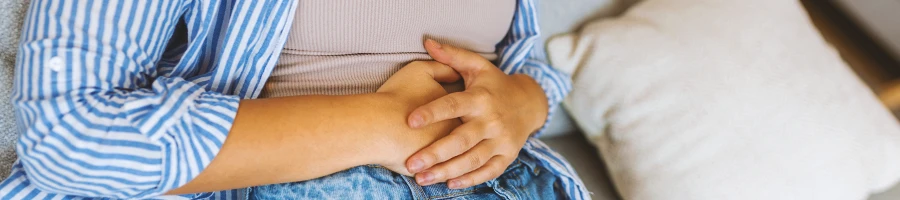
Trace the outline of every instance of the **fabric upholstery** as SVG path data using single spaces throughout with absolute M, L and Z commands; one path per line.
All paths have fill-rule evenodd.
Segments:
M 647 0 L 633 7 L 620 17 L 592 21 L 579 32 L 552 39 L 548 46 L 551 63 L 556 67 L 574 73 L 574 89 L 565 104 L 577 123 L 599 149 L 619 194 L 625 199 L 864 199 L 870 194 L 891 187 L 900 177 L 900 127 L 895 119 L 816 31 L 799 2 L 778 0 L 747 1 L 737 0 Z

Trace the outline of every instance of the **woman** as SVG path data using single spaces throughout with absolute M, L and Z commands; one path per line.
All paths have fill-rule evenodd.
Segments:
M 32 2 L 18 57 L 15 101 L 20 124 L 19 159 L 10 177 L 0 185 L 3 198 L 76 197 L 146 198 L 164 194 L 190 194 L 182 197 L 223 199 L 242 198 L 335 198 L 350 195 L 361 198 L 443 198 L 447 197 L 522 198 L 586 198 L 579 179 L 562 159 L 529 135 L 544 124 L 548 109 L 564 95 L 567 84 L 563 76 L 540 62 L 540 49 L 535 47 L 536 29 L 532 2 L 492 1 L 429 2 L 249 1 L 58 1 L 42 0 Z M 453 82 L 461 78 L 465 81 L 465 91 L 447 94 L 438 82 Z M 435 38 L 450 45 L 429 40 L 424 48 L 411 46 L 424 38 Z M 486 60 L 495 56 L 499 69 Z M 438 62 L 409 62 L 433 58 Z

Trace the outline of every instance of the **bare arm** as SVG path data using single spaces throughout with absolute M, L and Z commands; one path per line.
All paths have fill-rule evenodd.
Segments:
M 241 101 L 235 121 L 223 147 L 208 167 L 189 183 L 168 193 L 181 194 L 214 191 L 269 184 L 299 181 L 320 177 L 359 165 L 370 164 L 395 165 L 393 169 L 405 169 L 403 163 L 409 155 L 449 132 L 459 122 L 447 120 L 424 129 L 411 129 L 406 124 L 406 117 L 414 108 L 442 95 L 446 94 L 435 80 L 413 80 L 423 78 L 422 73 L 435 74 L 431 69 L 439 70 L 437 80 L 454 81 L 456 74 L 448 66 L 418 65 L 423 63 L 413 63 L 393 77 L 382 88 L 379 93 L 347 96 L 301 96 Z M 432 94 L 395 94 L 392 92 L 428 91 Z M 394 87 L 414 81 L 416 86 L 403 87 L 429 87 L 425 88 L 402 88 Z
M 401 129 L 403 124 L 403 113 L 398 109 L 393 109 L 376 95 L 357 95 L 355 96 L 303 96 L 242 101 L 236 118 L 229 135 L 220 152 L 208 167 L 197 177 L 186 185 L 169 192 L 171 194 L 180 194 L 222 190 L 259 185 L 312 179 L 355 166 L 374 163 L 376 161 L 366 153 L 379 151 L 377 144 L 383 142 L 383 134 L 370 133 L 387 133 L 408 132 Z

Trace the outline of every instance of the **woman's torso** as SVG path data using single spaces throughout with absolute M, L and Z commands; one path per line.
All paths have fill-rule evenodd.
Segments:
M 271 76 L 266 84 L 261 97 L 272 97 L 306 95 L 343 95 L 375 92 L 390 76 L 410 61 L 419 60 L 431 60 L 421 44 L 426 37 L 476 52 L 491 60 L 496 60 L 495 47 L 508 32 L 515 9 L 516 0 L 494 0 L 490 1 L 472 0 L 446 1 L 396 0 L 356 1 L 341 0 L 321 1 L 303 0 L 299 2 L 287 43 Z

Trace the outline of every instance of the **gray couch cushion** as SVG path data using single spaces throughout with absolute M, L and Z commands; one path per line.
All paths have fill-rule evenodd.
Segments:
M 0 0 L 0 32 L 0 180 L 8 176 L 9 170 L 16 158 L 15 151 L 15 141 L 17 137 L 13 112 L 10 100 L 12 92 L 13 68 L 15 60 L 15 53 L 17 50 L 18 38 L 22 20 L 25 14 L 29 0 Z
M 609 178 L 609 174 L 605 165 L 598 154 L 596 149 L 590 144 L 583 134 L 577 132 L 570 134 L 566 134 L 554 137 L 541 139 L 550 147 L 566 158 L 581 178 L 590 193 L 592 198 L 596 200 L 615 200 L 620 199 L 616 191 Z
M 17 135 L 15 131 L 15 120 L 13 114 L 11 102 L 9 101 L 11 92 L 12 78 L 11 74 L 13 73 L 12 67 L 13 62 L 7 59 L 2 59 L 0 62 L 0 179 L 7 177 L 12 163 L 16 160 L 15 147 L 15 140 L 17 139 Z

